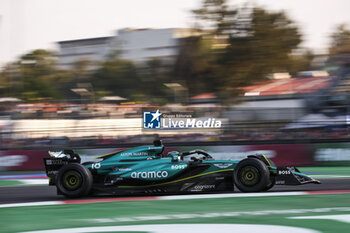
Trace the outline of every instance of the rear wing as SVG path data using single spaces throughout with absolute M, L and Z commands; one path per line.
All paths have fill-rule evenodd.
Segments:
M 62 167 L 67 164 L 72 163 L 80 163 L 81 159 L 79 155 L 75 153 L 71 150 L 65 150 L 61 152 L 51 152 L 49 151 L 50 158 L 43 158 L 44 162 L 46 173 L 49 178 L 49 185 L 55 185 L 56 176 L 61 167 Z

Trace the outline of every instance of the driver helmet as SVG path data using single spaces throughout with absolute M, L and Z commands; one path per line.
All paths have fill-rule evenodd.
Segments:
M 174 159 L 180 160 L 180 153 L 177 151 L 170 151 L 172 152 L 168 152 L 167 156 L 170 157 L 172 157 Z

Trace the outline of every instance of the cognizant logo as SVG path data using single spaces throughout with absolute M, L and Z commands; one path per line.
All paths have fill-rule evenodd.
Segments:
M 150 171 L 146 172 L 132 172 L 131 175 L 132 178 L 164 178 L 168 177 L 168 172 L 166 171 Z

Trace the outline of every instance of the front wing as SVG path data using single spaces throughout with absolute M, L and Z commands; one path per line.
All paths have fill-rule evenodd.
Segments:
M 311 183 L 320 184 L 321 182 L 307 175 L 300 172 L 296 167 L 292 166 L 287 166 L 289 167 L 277 167 L 276 170 L 275 177 L 276 185 L 301 185 Z

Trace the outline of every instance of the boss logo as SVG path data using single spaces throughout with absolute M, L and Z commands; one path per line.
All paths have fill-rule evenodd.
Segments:
M 185 165 L 173 165 L 172 164 L 171 169 L 176 170 L 181 169 L 185 169 Z
M 290 170 L 279 170 L 278 173 L 278 175 L 288 175 L 292 174 Z

